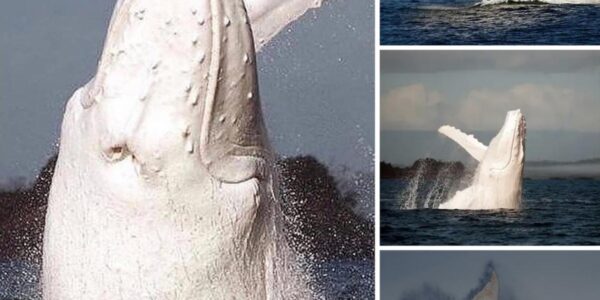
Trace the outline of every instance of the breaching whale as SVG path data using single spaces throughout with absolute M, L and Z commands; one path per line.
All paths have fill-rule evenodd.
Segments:
M 273 159 L 260 107 L 254 39 L 263 44 L 286 24 L 321 1 L 248 0 L 248 13 L 242 0 L 120 0 L 116 4 L 96 76 L 76 92 L 67 103 L 62 125 L 59 155 L 50 191 L 43 246 L 43 296 L 45 300 L 97 299 L 311 299 L 311 291 L 282 232 L 282 216 L 276 192 L 276 177 L 272 169 Z M 250 26 L 256 21 L 254 36 Z
M 440 204 L 439 209 L 471 209 L 475 210 L 496 209 L 519 209 L 521 202 L 522 179 L 525 151 L 525 140 L 526 128 L 525 119 L 519 109 L 508 112 L 503 126 L 499 132 L 492 140 L 488 146 L 483 145 L 472 135 L 468 135 L 453 127 L 447 125 L 440 127 L 438 131 L 456 142 L 461 146 L 474 158 L 479 162 L 470 186 L 458 192 L 447 201 Z

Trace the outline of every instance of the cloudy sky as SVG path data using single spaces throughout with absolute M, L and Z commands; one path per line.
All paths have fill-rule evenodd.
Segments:
M 441 289 L 444 293 L 457 299 L 464 299 L 470 290 L 476 287 L 487 263 L 491 261 L 495 266 L 498 275 L 500 299 L 554 300 L 573 299 L 589 300 L 598 299 L 598 278 L 600 278 L 600 252 L 533 251 L 383 251 L 381 255 L 381 284 L 382 300 L 398 300 L 406 293 L 420 289 L 425 283 Z
M 403 132 L 434 134 L 439 126 L 449 124 L 468 132 L 481 132 L 480 137 L 484 143 L 488 142 L 502 125 L 507 110 L 521 108 L 527 120 L 528 140 L 527 156 L 534 160 L 577 160 L 600 156 L 600 51 L 384 51 L 381 56 L 381 100 L 382 156 L 384 160 L 407 164 L 439 145 L 447 153 L 433 153 L 443 159 L 456 158 L 456 154 L 444 147 L 446 142 L 429 139 L 420 145 L 430 149 L 412 149 L 406 152 L 400 149 L 418 137 L 413 136 L 399 143 Z M 548 151 L 549 146 L 553 146 L 556 151 Z
M 258 59 L 262 99 L 272 142 L 280 153 L 287 155 L 314 154 L 330 165 L 344 165 L 356 170 L 368 170 L 372 166 L 373 124 L 373 8 L 369 1 L 357 0 L 330 0 L 318 11 L 310 13 L 286 29 L 263 50 Z M 17 176 L 31 177 L 55 149 L 65 102 L 75 90 L 94 75 L 107 27 L 115 1 L 52 0 L 48 1 L 20 0 L 5 0 L 0 5 L 0 135 L 3 141 L 0 147 L 0 181 Z

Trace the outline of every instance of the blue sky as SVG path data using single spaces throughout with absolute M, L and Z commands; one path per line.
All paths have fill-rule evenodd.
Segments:
M 309 13 L 278 36 L 259 54 L 258 61 L 261 96 L 271 140 L 278 152 L 285 155 L 312 154 L 330 165 L 344 165 L 354 170 L 370 170 L 372 163 L 374 120 L 373 80 L 374 75 L 373 34 L 373 6 L 366 0 L 330 0 L 318 11 Z M 40 1 L 28 0 L 7 0 L 0 3 L 0 136 L 4 139 L 0 149 L 0 182 L 10 177 L 25 176 L 31 178 L 53 152 L 57 143 L 64 104 L 74 91 L 94 75 L 114 1 L 89 1 L 67 0 Z

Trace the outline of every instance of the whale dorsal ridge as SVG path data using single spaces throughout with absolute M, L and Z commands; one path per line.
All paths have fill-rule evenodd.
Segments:
M 452 126 L 444 125 L 438 129 L 438 131 L 454 141 L 464 148 L 470 155 L 478 161 L 481 161 L 487 149 L 487 147 L 476 139 L 473 135 L 468 135 L 460 130 Z

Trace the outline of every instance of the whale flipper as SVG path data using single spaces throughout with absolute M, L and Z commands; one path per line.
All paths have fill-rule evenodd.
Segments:
M 445 135 L 449 138 L 453 140 L 461 146 L 474 158 L 478 161 L 482 161 L 484 155 L 488 147 L 479 142 L 473 135 L 468 135 L 456 128 L 448 125 L 444 125 L 438 129 L 438 133 L 439 132 Z
M 251 22 L 257 52 L 282 29 L 288 24 L 297 19 L 312 8 L 319 8 L 324 0 L 245 0 L 245 2 Z

